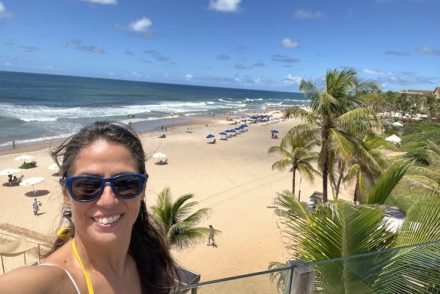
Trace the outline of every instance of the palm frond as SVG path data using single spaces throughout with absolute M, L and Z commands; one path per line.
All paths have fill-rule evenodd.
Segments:
M 351 134 L 355 134 L 357 136 L 366 134 L 370 133 L 373 127 L 380 125 L 380 121 L 377 117 L 373 109 L 368 107 L 362 108 L 356 108 L 346 112 L 336 118 L 337 125 L 342 129 Z
M 371 188 L 368 194 L 367 199 L 367 204 L 383 204 L 387 198 L 405 174 L 408 169 L 413 163 L 406 161 L 396 161 L 387 169 L 379 179 Z
M 439 192 L 426 195 L 424 199 L 417 202 L 410 208 L 405 218 L 402 229 L 396 240 L 397 248 L 387 255 L 383 257 L 387 262 L 381 270 L 380 274 L 373 286 L 374 289 L 379 289 L 385 293 L 437 293 L 440 289 L 440 268 L 439 264 L 440 256 L 440 229 L 440 195 Z M 397 249 L 404 245 L 420 244 L 422 245 L 401 249 Z M 430 243 L 432 240 L 437 242 Z
M 354 151 L 354 147 L 352 142 L 348 136 L 342 132 L 335 129 L 335 128 L 331 128 L 333 129 L 330 129 L 330 135 L 332 146 L 335 151 L 336 149 L 340 155 L 341 153 L 344 158 L 348 158 L 352 155 Z

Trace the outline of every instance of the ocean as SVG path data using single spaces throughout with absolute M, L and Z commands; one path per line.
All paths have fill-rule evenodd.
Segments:
M 210 116 L 214 114 L 221 119 L 227 114 L 253 111 L 261 112 L 274 107 L 280 108 L 308 104 L 302 93 L 278 92 L 184 85 L 156 83 L 80 77 L 0 71 L 0 150 L 10 149 L 13 139 L 17 146 L 44 142 L 50 140 L 63 138 L 77 131 L 84 125 L 97 120 L 115 120 L 127 123 L 131 121 L 139 131 L 153 130 L 162 125 L 170 125 L 191 120 L 191 116 L 200 115 Z

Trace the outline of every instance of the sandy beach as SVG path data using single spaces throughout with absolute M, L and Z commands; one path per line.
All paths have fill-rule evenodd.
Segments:
M 180 250 L 173 250 L 173 255 L 179 264 L 200 274 L 202 281 L 265 270 L 271 261 L 286 261 L 288 256 L 281 239 L 276 217 L 271 207 L 276 193 L 291 188 L 291 174 L 287 171 L 272 171 L 271 166 L 278 158 L 277 154 L 268 155 L 267 151 L 270 146 L 279 145 L 279 139 L 272 139 L 270 129 L 278 129 L 281 137 L 299 121 L 290 120 L 268 125 L 250 125 L 248 131 L 226 141 L 220 140 L 218 133 L 230 127 L 227 120 L 196 121 L 195 124 L 169 127 L 165 138 L 159 138 L 158 132 L 150 132 L 141 135 L 145 150 L 150 154 L 159 151 L 166 154 L 168 158 L 168 165 L 156 165 L 157 160 L 152 158 L 147 161 L 147 168 L 150 176 L 146 194 L 148 207 L 153 205 L 159 192 L 165 187 L 170 187 L 174 197 L 189 193 L 193 193 L 200 206 L 213 209 L 211 215 L 201 223 L 206 226 L 211 224 L 222 233 L 216 236 L 217 248 L 207 246 L 205 241 L 193 247 Z M 42 204 L 40 216 L 34 216 L 32 212 L 32 187 L 8 186 L 6 175 L 0 178 L 1 211 L 0 218 L 0 241 L 5 242 L 12 237 L 23 235 L 30 241 L 41 242 L 50 241 L 59 223 L 59 216 L 62 200 L 58 179 L 48 167 L 52 162 L 49 153 L 49 149 L 47 147 L 37 150 L 27 150 L 26 154 L 34 155 L 39 167 L 20 171 L 25 178 L 40 176 L 45 178 L 44 182 L 35 186 Z M 17 168 L 21 163 L 14 160 L 22 151 L 0 155 L 0 169 L 9 168 Z M 302 199 L 306 200 L 313 192 L 321 190 L 321 180 L 319 179 L 313 184 L 302 180 L 301 189 Z M 22 256 L 4 258 L 6 272 L 25 263 Z M 217 135 L 217 144 L 208 144 L 205 136 L 210 133 Z M 36 260 L 36 255 L 27 254 L 27 264 Z

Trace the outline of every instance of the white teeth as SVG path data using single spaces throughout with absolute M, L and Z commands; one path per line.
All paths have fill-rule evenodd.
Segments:
M 106 225 L 107 224 L 111 224 L 117 221 L 120 217 L 120 215 L 114 215 L 116 216 L 106 217 L 100 217 L 95 219 L 98 223 Z

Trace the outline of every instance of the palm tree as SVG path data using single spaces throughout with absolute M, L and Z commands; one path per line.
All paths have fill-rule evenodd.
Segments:
M 368 203 L 373 205 L 355 205 L 341 201 L 335 202 L 329 205 L 318 206 L 317 210 L 311 212 L 303 208 L 291 192 L 286 191 L 278 195 L 276 202 L 278 207 L 275 211 L 280 218 L 284 236 L 293 258 L 300 258 L 308 262 L 312 262 L 351 256 L 356 254 L 380 250 L 386 248 L 397 247 L 424 242 L 440 240 L 440 195 L 431 195 L 425 198 L 426 202 L 420 202 L 414 205 L 408 212 L 404 221 L 401 232 L 397 236 L 387 231 L 384 225 L 383 208 L 377 205 L 383 203 L 404 175 L 411 163 L 407 162 L 396 162 L 385 171 L 368 195 Z M 363 293 L 367 290 L 388 288 L 384 293 L 418 293 L 407 290 L 417 288 L 419 292 L 426 291 L 426 285 L 432 285 L 440 282 L 439 270 L 436 266 L 439 256 L 429 248 L 406 255 L 408 251 L 394 251 L 390 254 L 363 258 L 360 262 L 353 259 L 345 258 L 315 266 L 316 274 L 315 287 L 326 293 Z M 413 267 L 402 268 L 402 262 L 407 263 L 415 259 L 426 272 L 422 274 Z M 276 267 L 281 264 L 272 263 L 272 267 Z M 433 277 L 425 276 L 431 272 Z
M 170 247 L 185 248 L 207 238 L 209 232 L 209 228 L 197 226 L 209 213 L 211 209 L 203 208 L 193 211 L 198 202 L 194 201 L 188 202 L 195 196 L 192 194 L 186 194 L 179 197 L 173 202 L 170 189 L 166 186 L 158 195 L 157 201 L 155 206 L 152 206 L 153 218 L 161 233 L 167 241 Z
M 355 183 L 353 202 L 356 203 L 361 201 L 361 195 L 365 195 L 367 188 L 374 183 L 376 178 L 381 174 L 386 165 L 386 161 L 382 156 L 380 150 L 386 143 L 382 137 L 370 135 L 365 137 L 355 146 L 357 147 L 354 152 L 354 156 L 352 156 L 348 162 L 349 167 L 344 179 L 345 182 L 350 182 L 354 181 Z
M 413 166 L 409 172 L 409 176 L 405 178 L 409 182 L 414 185 L 430 192 L 440 191 L 440 146 L 432 141 L 428 140 L 424 152 L 423 156 L 423 161 L 428 163 L 425 167 L 424 165 Z
M 319 167 L 322 173 L 323 183 L 323 201 L 328 202 L 328 182 L 330 162 L 330 152 L 333 151 L 346 157 L 351 155 L 354 136 L 362 136 L 370 132 L 373 126 L 379 122 L 372 108 L 363 106 L 363 96 L 378 88 L 374 83 L 366 82 L 362 83 L 358 81 L 356 71 L 352 69 L 348 68 L 341 70 L 331 70 L 326 73 L 324 90 L 319 91 L 312 82 L 303 80 L 300 85 L 300 90 L 304 92 L 306 96 L 311 99 L 311 110 L 307 111 L 299 107 L 288 108 L 285 112 L 285 117 L 299 117 L 305 120 L 307 124 L 314 127 L 318 131 L 320 131 L 321 143 L 321 150 L 319 156 Z
M 319 172 L 310 164 L 318 159 L 317 153 L 312 151 L 313 147 L 317 146 L 320 142 L 314 137 L 313 133 L 305 134 L 301 136 L 294 132 L 288 132 L 286 136 L 282 140 L 279 146 L 273 146 L 269 148 L 268 153 L 272 153 L 277 152 L 281 154 L 282 158 L 277 161 L 272 165 L 272 169 L 283 170 L 289 166 L 292 173 L 292 193 L 295 193 L 296 173 L 297 170 L 309 180 L 314 181 L 314 174 L 319 174 Z M 298 192 L 298 200 L 300 196 Z

